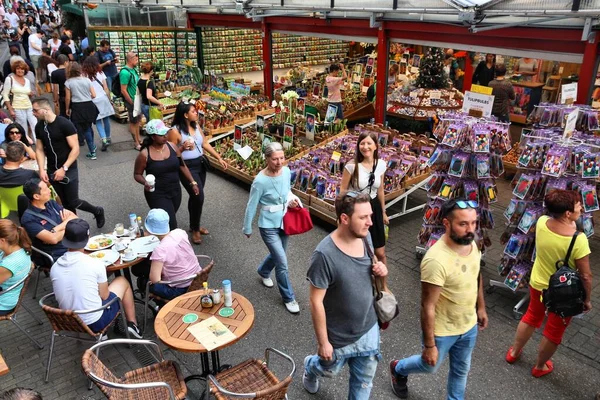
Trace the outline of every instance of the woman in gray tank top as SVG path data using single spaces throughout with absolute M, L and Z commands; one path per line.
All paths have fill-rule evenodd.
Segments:
M 199 194 L 195 195 L 190 187 L 186 183 L 189 181 L 184 177 L 180 175 L 180 180 L 189 195 L 188 208 L 190 219 L 190 229 L 192 233 L 192 243 L 197 244 L 202 244 L 202 235 L 208 235 L 208 229 L 200 227 L 200 223 L 204 201 L 204 187 L 206 180 L 206 174 L 208 163 L 208 159 L 204 155 L 205 150 L 218 160 L 223 169 L 227 169 L 227 164 L 221 157 L 205 139 L 202 129 L 198 126 L 199 116 L 198 111 L 193 103 L 181 102 L 177 107 L 174 116 L 172 127 L 167 136 L 169 142 L 178 147 L 181 152 L 183 158 L 195 181 L 198 182 Z

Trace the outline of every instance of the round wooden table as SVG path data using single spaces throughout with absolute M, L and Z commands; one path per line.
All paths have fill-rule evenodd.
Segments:
M 247 335 L 253 326 L 255 317 L 253 307 L 249 300 L 236 292 L 232 292 L 232 306 L 234 313 L 229 317 L 221 317 L 218 313 L 220 309 L 225 307 L 223 299 L 221 303 L 210 308 L 202 308 L 200 300 L 203 290 L 190 292 L 175 298 L 162 307 L 155 319 L 154 325 L 157 336 L 164 344 L 173 349 L 184 352 L 196 352 L 202 355 L 203 376 L 209 373 L 217 373 L 222 369 L 220 362 L 218 351 L 235 343 Z M 214 316 L 227 327 L 237 338 L 211 351 L 213 367 L 212 372 L 208 363 L 208 351 L 186 328 Z M 191 312 L 198 316 L 198 320 L 190 324 L 183 322 L 183 317 Z

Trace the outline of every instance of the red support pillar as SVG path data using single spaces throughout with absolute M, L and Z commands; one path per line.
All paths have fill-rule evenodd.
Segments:
M 269 97 L 270 100 L 273 100 L 273 79 L 272 56 L 272 39 L 271 28 L 264 17 L 262 20 L 262 46 L 263 70 L 263 74 L 265 94 Z
M 384 123 L 386 115 L 387 89 L 388 59 L 388 38 L 384 26 L 385 22 L 381 22 L 381 26 L 378 31 L 377 58 L 377 73 L 376 90 L 375 113 L 375 119 L 377 123 Z
M 471 86 L 472 86 L 473 68 L 472 59 L 471 55 L 468 51 L 467 54 L 465 62 L 465 68 L 463 82 L 463 93 L 466 91 L 470 90 Z
M 586 41 L 585 49 L 579 77 L 577 103 L 580 104 L 588 104 L 590 100 L 590 89 L 595 81 L 596 73 L 595 68 L 598 55 L 598 42 L 596 39 L 596 32 L 593 32 L 588 41 Z

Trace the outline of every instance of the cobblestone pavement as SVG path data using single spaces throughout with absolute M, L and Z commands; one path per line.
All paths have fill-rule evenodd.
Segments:
M 298 367 L 290 392 L 290 399 L 344 399 L 347 392 L 347 370 L 333 380 L 323 382 L 319 395 L 309 396 L 301 386 L 302 360 L 316 349 L 308 302 L 308 284 L 305 279 L 310 253 L 332 227 L 317 223 L 313 232 L 291 239 L 289 248 L 290 274 L 302 312 L 294 317 L 285 311 L 276 289 L 266 289 L 260 285 L 255 268 L 266 252 L 258 234 L 246 239 L 240 234 L 248 187 L 221 175 L 209 174 L 203 223 L 211 232 L 197 251 L 213 256 L 217 262 L 209 281 L 215 285 L 222 279 L 231 278 L 235 289 L 253 302 L 256 316 L 255 325 L 248 336 L 221 353 L 222 360 L 234 364 L 250 357 L 260 357 L 266 347 L 275 347 L 291 355 Z M 581 320 L 575 320 L 567 330 L 564 342 L 555 356 L 556 371 L 548 377 L 534 379 L 529 374 L 540 338 L 537 333 L 525 349 L 522 361 L 510 366 L 502 358 L 512 339 L 517 323 L 511 310 L 520 297 L 505 289 L 498 288 L 486 296 L 491 326 L 480 334 L 469 378 L 468 399 L 591 399 L 600 388 L 597 382 L 600 358 L 600 316 L 597 311 L 599 291 L 596 287 L 593 298 L 595 308 Z M 33 285 L 31 283 L 24 301 L 45 322 L 41 327 L 23 310 L 18 315 L 19 321 L 46 347 L 39 351 L 11 322 L 0 322 L 0 349 L 11 369 L 10 374 L 0 377 L 0 391 L 19 386 L 34 388 L 42 392 L 44 399 L 103 399 L 97 387 L 89 391 L 80 364 L 82 354 L 88 344 L 58 337 L 49 383 L 43 383 L 51 328 L 41 309 L 31 297 Z M 372 399 L 392 399 L 388 381 L 387 362 L 393 357 L 404 357 L 420 351 L 419 300 L 419 262 L 415 256 L 416 237 L 422 221 L 420 211 L 392 220 L 388 249 L 390 284 L 402 305 L 402 314 L 382 335 L 381 348 L 383 359 L 374 382 Z M 144 215 L 147 210 L 141 187 L 132 183 L 133 159 L 137 153 L 133 151 L 124 125 L 113 123 L 114 146 L 106 153 L 100 153 L 97 161 L 80 159 L 81 197 L 105 207 L 107 211 L 107 227 L 125 221 L 130 210 Z M 497 227 L 492 233 L 493 247 L 486 253 L 485 280 L 498 278 L 496 268 L 503 250 L 498 240 L 503 228 L 502 212 L 510 197 L 509 182 L 499 180 L 499 203 L 493 208 Z M 410 378 L 411 399 L 439 399 L 445 396 L 447 362 L 435 376 L 415 376 Z M 108 347 L 101 358 L 118 374 L 147 363 L 145 355 L 126 348 Z M 165 357 L 179 361 L 186 376 L 199 370 L 199 356 L 165 349 Z M 591 263 L 596 276 L 596 286 L 600 276 L 597 263 L 600 246 L 598 239 L 593 237 Z M 179 226 L 187 230 L 186 194 L 178 214 Z M 50 280 L 42 275 L 38 297 L 52 291 Z M 190 383 L 190 398 L 198 399 L 202 388 L 200 383 Z M 424 192 L 416 192 L 408 206 L 424 201 Z M 94 228 L 92 234 L 97 232 L 94 221 L 82 213 Z M 145 336 L 155 338 L 152 331 Z M 137 313 L 141 322 L 141 307 Z

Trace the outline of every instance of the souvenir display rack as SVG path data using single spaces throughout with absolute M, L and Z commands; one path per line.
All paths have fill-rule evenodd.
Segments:
M 347 43 L 342 41 L 316 37 L 302 36 L 279 33 L 273 33 L 272 37 L 273 61 L 273 68 L 291 68 L 299 64 L 306 65 L 328 65 L 334 62 L 342 60 L 346 55 L 349 48 Z
M 429 89 L 416 89 L 411 91 L 407 91 L 402 87 L 396 89 L 388 95 L 387 112 L 388 115 L 406 119 L 425 120 L 433 114 L 442 117 L 448 113 L 457 111 L 462 108 L 462 94 L 456 90 L 441 89 L 437 90 Z
M 497 201 L 497 190 L 495 180 L 504 173 L 502 155 L 511 148 L 509 129 L 509 124 L 483 119 L 478 119 L 461 114 L 451 114 L 441 119 L 433 134 L 441 141 L 425 163 L 431 168 L 432 174 L 423 188 L 428 191 L 428 202 L 425 208 L 422 227 L 418 237 L 420 245 L 416 248 L 418 256 L 424 253 L 445 233 L 440 214 L 441 206 L 447 201 L 454 198 L 463 198 L 478 202 L 477 210 L 479 217 L 476 236 L 478 248 L 483 251 L 492 244 L 486 229 L 493 229 L 495 223 L 489 206 Z
M 503 280 L 490 282 L 492 287 L 496 286 L 505 287 L 515 292 L 527 289 L 529 276 L 535 259 L 535 228 L 538 218 L 546 213 L 543 204 L 544 197 L 551 189 L 565 189 L 578 191 L 582 197 L 582 204 L 584 211 L 577 226 L 589 237 L 594 234 L 594 224 L 592 212 L 598 210 L 598 199 L 596 187 L 600 171 L 600 138 L 588 134 L 599 129 L 597 111 L 585 106 L 561 106 L 550 104 L 542 104 L 527 118 L 534 124 L 533 129 L 525 130 L 522 135 L 517 154 L 516 173 L 512 181 L 513 197 L 504 214 L 508 223 L 500 241 L 506 246 L 498 271 Z M 577 110 L 576 132 L 571 138 L 564 134 L 564 122 L 566 114 Z M 512 310 L 517 320 L 522 314 L 520 309 L 530 296 L 527 292 Z
M 197 56 L 196 33 L 191 30 L 185 30 L 173 28 L 155 29 L 143 29 L 111 27 L 89 27 L 89 33 L 92 46 L 97 48 L 103 39 L 110 41 L 111 47 L 118 57 L 117 67 L 123 66 L 125 62 L 125 56 L 128 51 L 133 51 L 138 54 L 140 63 L 148 61 L 153 62 L 156 72 L 164 72 L 168 69 L 183 68 L 185 62 L 197 66 Z

